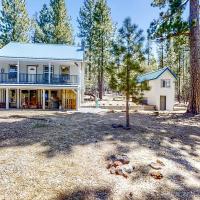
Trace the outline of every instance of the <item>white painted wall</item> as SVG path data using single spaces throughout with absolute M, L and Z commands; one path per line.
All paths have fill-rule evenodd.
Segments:
M 54 62 L 56 61 L 50 63 L 53 65 L 54 65 L 54 74 L 60 74 L 61 67 L 59 66 L 64 65 L 70 66 L 70 75 L 79 75 L 79 67 L 76 66 L 74 62 Z M 49 62 L 44 62 L 46 61 L 41 62 L 33 61 L 20 61 L 20 73 L 27 73 L 27 66 L 30 65 L 37 65 L 37 74 L 43 74 L 43 66 L 49 64 Z M 3 68 L 6 74 L 7 73 L 9 72 L 9 66 L 12 65 L 17 65 L 17 61 L 6 61 L 0 60 L 0 71 Z M 81 65 L 80 63 L 77 64 Z
M 160 96 L 166 96 L 166 108 L 168 111 L 172 111 L 174 107 L 175 101 L 175 82 L 176 80 L 172 74 L 167 70 L 157 79 L 149 81 L 150 90 L 144 92 L 144 97 L 147 98 L 147 103 L 150 105 L 155 105 L 157 110 L 160 110 Z M 161 85 L 161 80 L 163 79 L 170 79 L 171 81 L 171 87 L 169 88 L 162 88 Z

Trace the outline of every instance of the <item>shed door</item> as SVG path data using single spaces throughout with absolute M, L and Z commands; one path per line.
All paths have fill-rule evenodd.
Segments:
M 166 111 L 166 96 L 160 96 L 160 110 L 164 111 L 165 109 Z

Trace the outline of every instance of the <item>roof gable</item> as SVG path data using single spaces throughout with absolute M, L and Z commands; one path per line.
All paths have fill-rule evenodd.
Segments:
M 5 46 L 1 49 L 0 50 L 0 57 L 13 58 L 20 58 L 38 59 L 59 60 L 73 60 L 82 61 L 83 59 L 83 51 L 80 47 L 56 44 L 52 44 L 26 43 L 21 43 L 11 42 Z
M 138 82 L 140 83 L 146 81 L 154 80 L 159 78 L 161 75 L 167 71 L 169 71 L 176 80 L 176 76 L 175 73 L 168 67 L 166 67 L 161 69 L 148 73 L 138 76 Z

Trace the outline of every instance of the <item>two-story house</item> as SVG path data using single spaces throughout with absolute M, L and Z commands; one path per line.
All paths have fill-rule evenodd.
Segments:
M 62 109 L 77 110 L 83 97 L 84 91 L 84 63 L 83 58 L 84 54 L 82 49 L 80 47 L 63 45 L 39 44 L 34 44 L 16 43 L 12 42 L 0 49 L 0 108 L 35 109 Z
M 147 104 L 156 106 L 157 111 L 158 110 L 166 110 L 171 111 L 174 109 L 175 99 L 175 86 L 176 76 L 174 72 L 168 67 L 167 67 L 148 73 L 144 74 L 138 77 L 138 82 L 141 83 L 145 81 L 147 82 L 149 87 L 150 87 L 150 90 L 146 91 L 144 91 L 144 99 Z

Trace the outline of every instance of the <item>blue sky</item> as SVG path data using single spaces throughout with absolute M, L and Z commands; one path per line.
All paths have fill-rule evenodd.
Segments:
M 108 0 L 108 4 L 111 9 L 112 17 L 113 21 L 119 25 L 120 27 L 123 21 L 127 16 L 131 17 L 133 22 L 139 25 L 139 27 L 143 29 L 146 33 L 146 30 L 149 26 L 150 22 L 155 18 L 157 18 L 159 14 L 159 10 L 156 8 L 152 8 L 150 5 L 152 0 Z M 72 23 L 75 34 L 77 34 L 78 30 L 77 25 L 77 19 L 79 12 L 80 7 L 83 5 L 83 0 L 66 0 L 66 2 L 68 9 L 69 15 L 70 15 L 72 19 Z M 26 0 L 29 13 L 30 16 L 34 15 L 34 13 L 39 11 L 44 3 L 49 3 L 49 0 Z M 76 37 L 76 41 L 78 41 L 77 39 Z

